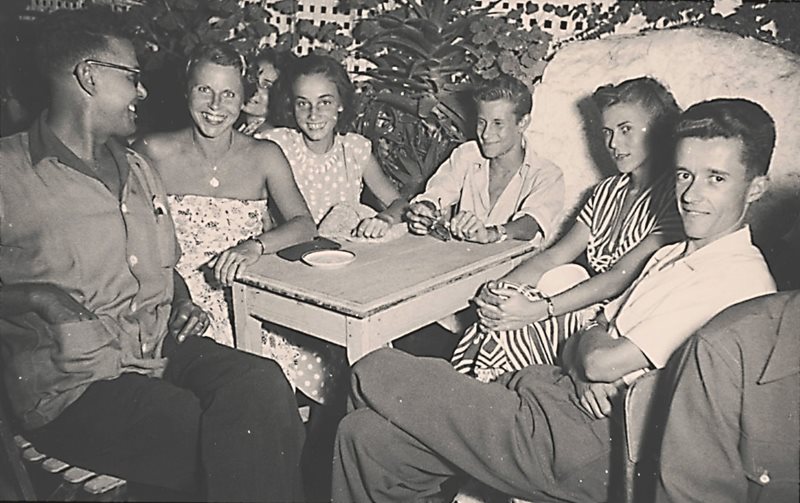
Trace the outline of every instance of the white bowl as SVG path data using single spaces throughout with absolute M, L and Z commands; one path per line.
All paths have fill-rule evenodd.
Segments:
M 320 268 L 331 269 L 342 267 L 352 262 L 356 257 L 354 253 L 347 250 L 317 250 L 306 252 L 302 257 L 302 261 L 311 266 Z

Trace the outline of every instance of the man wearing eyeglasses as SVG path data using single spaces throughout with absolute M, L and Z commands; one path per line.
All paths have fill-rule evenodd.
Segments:
M 277 363 L 219 345 L 210 338 L 200 337 L 209 326 L 208 315 L 192 301 L 184 282 L 174 269 L 179 254 L 161 180 L 145 159 L 116 139 L 134 133 L 137 105 L 148 94 L 139 81 L 139 65 L 132 44 L 116 31 L 116 20 L 107 13 L 58 12 L 46 20 L 37 56 L 50 87 L 50 107 L 28 131 L 0 140 L 0 348 L 4 386 L 27 438 L 41 451 L 73 464 L 152 486 L 168 488 L 194 499 L 204 498 L 215 501 L 294 501 L 302 499 L 299 460 L 304 434 L 292 391 Z

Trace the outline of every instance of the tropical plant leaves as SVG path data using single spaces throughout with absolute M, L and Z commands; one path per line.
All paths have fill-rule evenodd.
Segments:
M 376 66 L 363 72 L 370 77 L 369 85 L 374 97 L 365 101 L 361 120 L 356 129 L 369 137 L 379 137 L 385 148 L 375 150 L 383 166 L 401 183 L 424 180 L 432 173 L 456 145 L 472 135 L 468 125 L 467 114 L 459 96 L 471 85 L 505 72 L 532 83 L 541 75 L 550 38 L 539 30 L 525 30 L 511 21 L 521 16 L 521 9 L 509 18 L 499 18 L 489 13 L 497 1 L 479 10 L 469 0 L 396 0 L 397 7 L 358 23 L 353 31 L 358 55 Z M 366 117 L 375 117 L 370 111 L 376 107 L 386 110 L 388 106 L 392 112 L 386 116 L 392 127 Z

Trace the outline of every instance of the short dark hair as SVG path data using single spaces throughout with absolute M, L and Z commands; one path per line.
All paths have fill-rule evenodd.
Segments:
M 486 102 L 504 99 L 510 102 L 514 105 L 514 113 L 518 122 L 524 115 L 532 113 L 532 95 L 527 86 L 517 79 L 508 75 L 502 74 L 496 78 L 486 82 L 479 86 L 473 93 L 473 99 L 476 105 L 479 102 Z
M 35 55 L 40 73 L 49 78 L 65 72 L 71 73 L 77 64 L 84 60 L 101 56 L 108 48 L 108 44 L 111 39 L 129 40 L 129 33 L 121 16 L 109 10 L 96 8 L 84 10 L 61 10 L 53 12 L 42 19 L 38 27 L 38 40 L 35 50 Z
M 345 68 L 337 61 L 329 56 L 311 53 L 296 60 L 290 64 L 286 79 L 282 75 L 278 78 L 281 83 L 280 89 L 284 92 L 283 112 L 287 123 L 292 127 L 297 127 L 293 112 L 294 92 L 294 85 L 299 77 L 311 75 L 322 75 L 329 79 L 337 88 L 343 110 L 339 114 L 336 126 L 336 132 L 343 133 L 348 131 L 355 116 L 354 106 L 355 102 L 355 88 Z
M 776 136 L 774 120 L 766 110 L 757 103 L 744 99 L 730 99 L 720 98 L 701 102 L 689 107 L 680 117 L 675 132 L 676 140 L 687 138 L 711 139 L 716 138 L 730 138 L 740 140 L 743 146 L 741 153 L 748 178 L 766 175 L 774 148 Z
M 262 63 L 266 62 L 277 68 L 279 65 L 279 55 L 273 48 L 269 47 L 265 47 L 258 52 L 251 58 L 250 67 L 251 71 L 255 70 L 257 73 L 258 66 Z
M 227 42 L 215 42 L 198 45 L 193 51 L 187 62 L 185 73 L 187 83 L 191 77 L 192 72 L 202 63 L 212 63 L 220 66 L 233 67 L 237 71 L 240 76 L 244 90 L 243 98 L 246 99 L 251 96 L 255 89 L 255 83 L 248 78 L 247 65 L 245 59 L 237 49 L 231 44 Z
M 279 77 L 283 69 L 284 65 L 283 61 L 285 60 L 287 54 L 293 54 L 289 51 L 279 53 L 270 47 L 266 47 L 258 52 L 249 59 L 246 78 L 249 86 L 252 82 L 252 88 L 248 89 L 248 99 L 253 97 L 256 93 L 259 80 L 259 66 L 263 63 L 267 63 L 275 68 Z M 270 91 L 270 97 L 274 93 Z M 272 103 L 272 97 L 269 102 Z M 270 105 L 271 109 L 274 106 Z

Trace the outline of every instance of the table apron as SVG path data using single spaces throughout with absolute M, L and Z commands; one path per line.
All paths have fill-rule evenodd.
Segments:
M 288 298 L 274 293 L 238 283 L 233 286 L 234 320 L 237 348 L 260 354 L 261 338 L 260 323 L 254 317 L 299 331 L 347 348 L 348 359 L 351 364 L 370 352 L 404 335 L 467 307 L 480 286 L 487 281 L 500 277 L 513 268 L 522 259 L 515 259 L 439 286 L 362 318 L 341 313 L 306 302 Z

